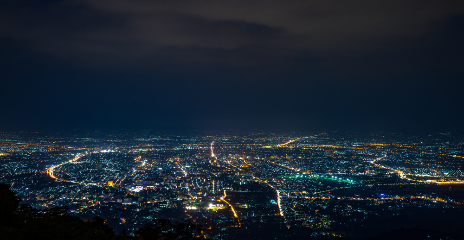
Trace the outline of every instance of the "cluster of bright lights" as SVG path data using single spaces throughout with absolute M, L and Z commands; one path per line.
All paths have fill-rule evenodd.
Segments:
M 135 186 L 137 187 L 132 187 L 130 190 L 130 191 L 135 192 L 139 192 L 143 190 L 144 189 L 143 186 Z

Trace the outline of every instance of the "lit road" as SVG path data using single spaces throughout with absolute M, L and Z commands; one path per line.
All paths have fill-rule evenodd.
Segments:
M 72 182 L 75 183 L 73 181 L 69 181 L 62 179 L 57 179 L 59 178 L 55 176 L 54 173 L 55 168 L 62 166 L 66 164 L 72 163 L 75 162 L 84 156 L 86 155 L 84 154 L 78 154 L 77 156 L 72 159 L 66 162 L 61 163 L 57 165 L 49 167 L 47 170 L 47 174 L 52 178 L 56 180 L 59 180 L 68 182 Z
M 370 161 L 370 163 L 380 168 L 386 169 L 396 173 L 403 179 L 409 180 L 410 181 L 426 183 L 432 183 L 444 185 L 447 184 L 464 184 L 464 180 L 451 180 L 447 181 L 439 180 L 435 180 L 431 179 L 427 180 L 420 180 L 414 179 L 407 177 L 405 173 L 399 169 L 395 169 L 391 167 L 384 166 L 377 163 L 376 162 L 385 158 L 387 156 L 383 156 Z M 430 175 L 427 175 L 413 174 L 413 176 L 426 177 L 430 177 Z M 433 171 L 437 172 L 436 170 Z
M 215 141 L 213 141 L 210 146 L 211 153 L 211 157 L 214 158 L 216 158 L 216 155 L 214 153 L 214 147 L 213 146 Z
M 241 227 L 241 223 L 239 217 L 236 212 L 232 204 L 231 204 L 226 200 L 225 199 L 226 195 L 226 191 L 224 189 L 224 196 L 223 196 L 219 199 L 229 205 L 232 211 L 234 216 L 237 220 L 239 225 L 239 227 Z
M 72 159 L 68 161 L 52 166 L 47 169 L 47 175 L 56 180 L 60 180 L 60 181 L 73 183 L 85 185 L 94 185 L 101 186 L 98 184 L 90 183 L 78 182 L 69 180 L 61 179 L 63 178 L 58 178 L 54 173 L 55 169 L 62 166 L 66 164 L 75 163 L 73 164 L 78 163 L 77 161 L 83 157 L 88 155 L 91 153 L 82 154 L 84 153 L 79 153 Z M 98 152 L 112 152 L 114 151 L 102 150 Z

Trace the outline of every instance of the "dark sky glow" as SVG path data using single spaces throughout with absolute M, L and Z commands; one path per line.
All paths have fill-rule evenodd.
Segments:
M 367 1 L 217 1 L 71 0 L 57 1 L 7 0 L 0 3 L 0 23 L 1 75 L 0 102 L 2 106 L 0 130 L 16 130 L 66 128 L 236 129 L 309 130 L 404 131 L 463 131 L 464 70 L 464 1 Z

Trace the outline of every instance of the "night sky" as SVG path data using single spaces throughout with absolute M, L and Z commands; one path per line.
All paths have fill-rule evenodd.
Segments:
M 380 1 L 364 0 L 340 1 L 258 1 L 240 0 L 228 1 L 206 0 L 191 1 L 181 0 L 159 1 L 137 0 L 65 0 L 61 1 L 15 0 L 2 0 L 0 4 L 0 105 L 0 130 L 98 129 L 221 130 L 228 129 L 286 131 L 391 131 L 435 132 L 440 131 L 464 132 L 464 1 L 428 0 L 415 1 L 399 0 Z

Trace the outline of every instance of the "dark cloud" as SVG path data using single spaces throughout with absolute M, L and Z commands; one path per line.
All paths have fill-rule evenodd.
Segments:
M 168 49 L 193 49 L 205 51 L 203 56 L 214 63 L 233 51 L 258 47 L 265 50 L 255 52 L 260 61 L 272 57 L 298 56 L 302 54 L 309 56 L 348 56 L 377 53 L 386 54 L 395 51 L 404 51 L 404 45 L 395 43 L 406 41 L 416 41 L 434 30 L 433 25 L 452 16 L 464 13 L 464 3 L 460 1 L 350 1 L 335 2 L 317 1 L 179 1 L 70 0 L 68 1 L 52 1 L 41 5 L 31 2 L 11 4 L 1 11 L 1 36 L 28 42 L 31 49 L 65 58 L 76 57 L 82 59 L 103 61 L 115 61 L 126 63 L 149 57 L 156 58 L 161 51 L 164 57 Z M 235 63 L 243 63 L 249 57 L 245 55 Z M 209 53 L 223 51 L 224 55 L 214 55 Z M 188 57 L 180 60 L 191 61 Z
M 75 127 L 118 127 L 122 126 L 186 128 L 240 128 L 354 130 L 386 129 L 399 130 L 417 129 L 422 130 L 462 129 L 463 112 L 458 110 L 464 98 L 460 91 L 464 87 L 462 82 L 464 7 L 462 1 L 395 1 L 224 1 L 73 0 L 53 1 L 11 0 L 0 3 L 0 61 L 3 81 L 0 90 L 0 101 L 4 107 L 0 124 L 6 128 Z

